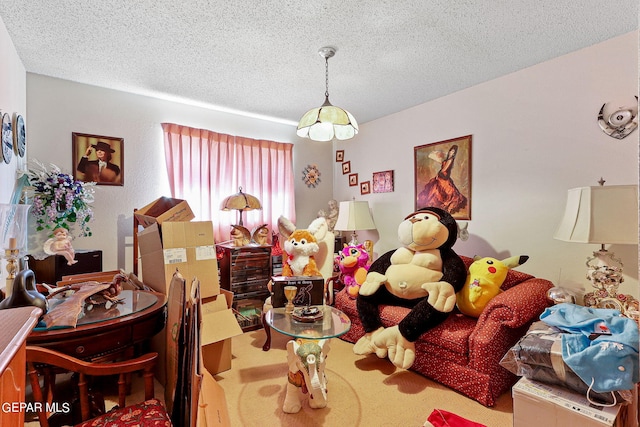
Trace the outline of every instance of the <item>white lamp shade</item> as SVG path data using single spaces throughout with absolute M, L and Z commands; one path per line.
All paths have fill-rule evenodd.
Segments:
M 568 190 L 567 201 L 564 215 L 554 236 L 555 239 L 572 242 L 602 244 L 638 244 L 638 185 L 617 185 L 615 186 L 597 186 L 576 188 Z
M 340 231 L 346 231 L 367 230 L 376 229 L 376 227 L 370 212 L 369 206 L 367 201 L 344 201 L 340 203 L 338 217 L 334 229 Z

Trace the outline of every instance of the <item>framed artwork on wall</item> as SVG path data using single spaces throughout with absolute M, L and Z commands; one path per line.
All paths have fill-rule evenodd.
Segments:
M 389 171 L 375 172 L 373 174 L 373 193 L 379 193 L 394 192 L 394 170 L 387 170 Z
M 342 171 L 343 175 L 345 174 L 349 174 L 351 171 L 350 165 L 350 161 L 348 161 L 343 163 L 342 164 Z
M 457 220 L 471 220 L 471 178 L 472 169 L 471 160 L 472 136 L 468 135 L 452 139 L 414 147 L 415 210 L 424 207 L 438 207 L 447 211 Z
M 357 186 L 358 184 L 358 174 L 356 173 L 354 173 L 349 175 L 349 186 Z
M 123 138 L 77 133 L 72 133 L 73 176 L 75 180 L 87 182 L 95 182 L 99 185 L 107 185 L 124 186 L 124 142 Z
M 336 152 L 335 161 L 338 162 L 343 162 L 344 160 L 344 150 L 337 150 Z
M 361 195 L 368 194 L 372 191 L 371 190 L 370 181 L 365 181 L 361 183 L 360 184 L 360 189 Z

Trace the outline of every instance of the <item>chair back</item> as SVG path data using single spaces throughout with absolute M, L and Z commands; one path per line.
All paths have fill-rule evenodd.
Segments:
M 42 427 L 49 427 L 47 409 L 51 408 L 51 402 L 57 402 L 54 395 L 56 374 L 62 372 L 72 372 L 78 374 L 77 388 L 80 405 L 80 421 L 85 421 L 104 412 L 104 400 L 100 397 L 96 407 L 96 401 L 92 399 L 89 385 L 92 377 L 118 375 L 118 402 L 119 408 L 125 408 L 129 375 L 134 372 L 142 371 L 144 379 L 144 391 L 145 401 L 154 399 L 154 389 L 153 368 L 158 357 L 158 353 L 149 353 L 131 360 L 112 362 L 87 362 L 50 349 L 34 346 L 26 346 L 27 371 L 31 385 L 39 420 Z M 44 381 L 41 386 L 41 377 Z

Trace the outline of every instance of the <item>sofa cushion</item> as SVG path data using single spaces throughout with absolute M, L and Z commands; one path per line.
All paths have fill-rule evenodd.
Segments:
M 454 359 L 458 362 L 466 361 L 467 356 L 469 352 L 469 338 L 475 327 L 477 319 L 463 315 L 456 309 L 444 322 L 421 335 L 415 344 L 419 348 L 421 341 L 435 346 L 447 350 L 442 356 L 448 359 Z M 404 307 L 396 306 L 382 305 L 379 310 L 381 319 L 383 326 L 388 327 L 396 325 L 409 313 L 410 309 Z M 347 297 L 341 290 L 336 297 L 336 306 L 346 314 L 351 319 L 359 319 L 356 303 L 356 300 Z

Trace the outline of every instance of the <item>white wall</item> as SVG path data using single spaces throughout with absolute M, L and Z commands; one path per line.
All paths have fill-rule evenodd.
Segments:
M 345 159 L 351 161 L 352 172 L 357 172 L 361 181 L 369 179 L 374 171 L 395 170 L 395 192 L 363 195 L 354 187 L 350 187 L 339 169 L 333 171 L 336 200 L 369 200 L 378 232 L 358 232 L 360 239 L 369 238 L 375 241 L 374 251 L 380 254 L 399 246 L 396 229 L 403 217 L 414 210 L 414 147 L 470 134 L 473 138 L 472 153 L 472 219 L 469 223 L 470 240 L 456 243 L 455 249 L 459 254 L 503 257 L 524 253 L 532 258 L 518 269 L 548 279 L 561 286 L 576 288 L 591 287 L 585 279 L 585 258 L 599 246 L 560 242 L 552 238 L 564 209 L 566 193 L 569 188 L 596 185 L 599 178 L 604 177 L 609 185 L 638 183 L 638 130 L 623 140 L 612 139 L 601 131 L 595 119 L 603 103 L 621 99 L 630 100 L 638 93 L 638 32 L 633 32 L 605 42 L 363 125 L 356 139 L 335 144 L 334 149 L 345 149 Z M 612 246 L 612 250 L 624 261 L 626 277 L 622 289 L 638 298 L 638 258 L 636 246 Z
M 16 113 L 26 117 L 26 71 L 7 32 L 4 22 L 0 19 L 0 58 L 3 58 L 0 62 L 0 113 L 7 113 L 13 118 Z M 20 158 L 14 154 L 9 164 L 0 161 L 0 203 L 10 203 L 16 178 L 16 170 L 25 162 L 25 158 Z M 0 288 L 4 288 L 7 275 L 5 267 L 6 263 L 3 258 L 0 262 Z
M 0 19 L 0 57 L 3 59 L 0 62 L 0 114 L 8 113 L 12 118 L 16 113 L 26 117 L 26 73 L 24 67 L 7 32 L 4 22 Z M 19 164 L 23 163 L 24 159 L 14 155 L 9 164 L 2 162 L 0 164 L 0 195 L 0 203 L 7 203 L 10 201 L 16 176 L 16 170 Z
M 282 124 L 131 94 L 28 73 L 27 78 L 28 132 L 30 144 L 29 158 L 56 164 L 68 173 L 72 170 L 72 132 L 76 132 L 124 138 L 124 186 L 96 186 L 95 219 L 91 225 L 94 236 L 76 239 L 73 246 L 78 249 L 97 249 L 103 251 L 103 268 L 107 270 L 123 268 L 130 272 L 133 266 L 132 237 L 134 208 L 139 208 L 162 196 L 170 196 L 166 171 L 161 122 L 171 122 L 240 136 L 294 143 L 294 161 L 298 220 L 308 223 L 332 196 L 331 152 L 330 145 L 319 145 L 300 140 L 295 134 L 295 126 Z M 302 170 L 308 163 L 317 163 L 321 170 L 323 182 L 316 189 L 308 189 L 302 181 Z M 298 147 L 305 143 L 304 150 Z

